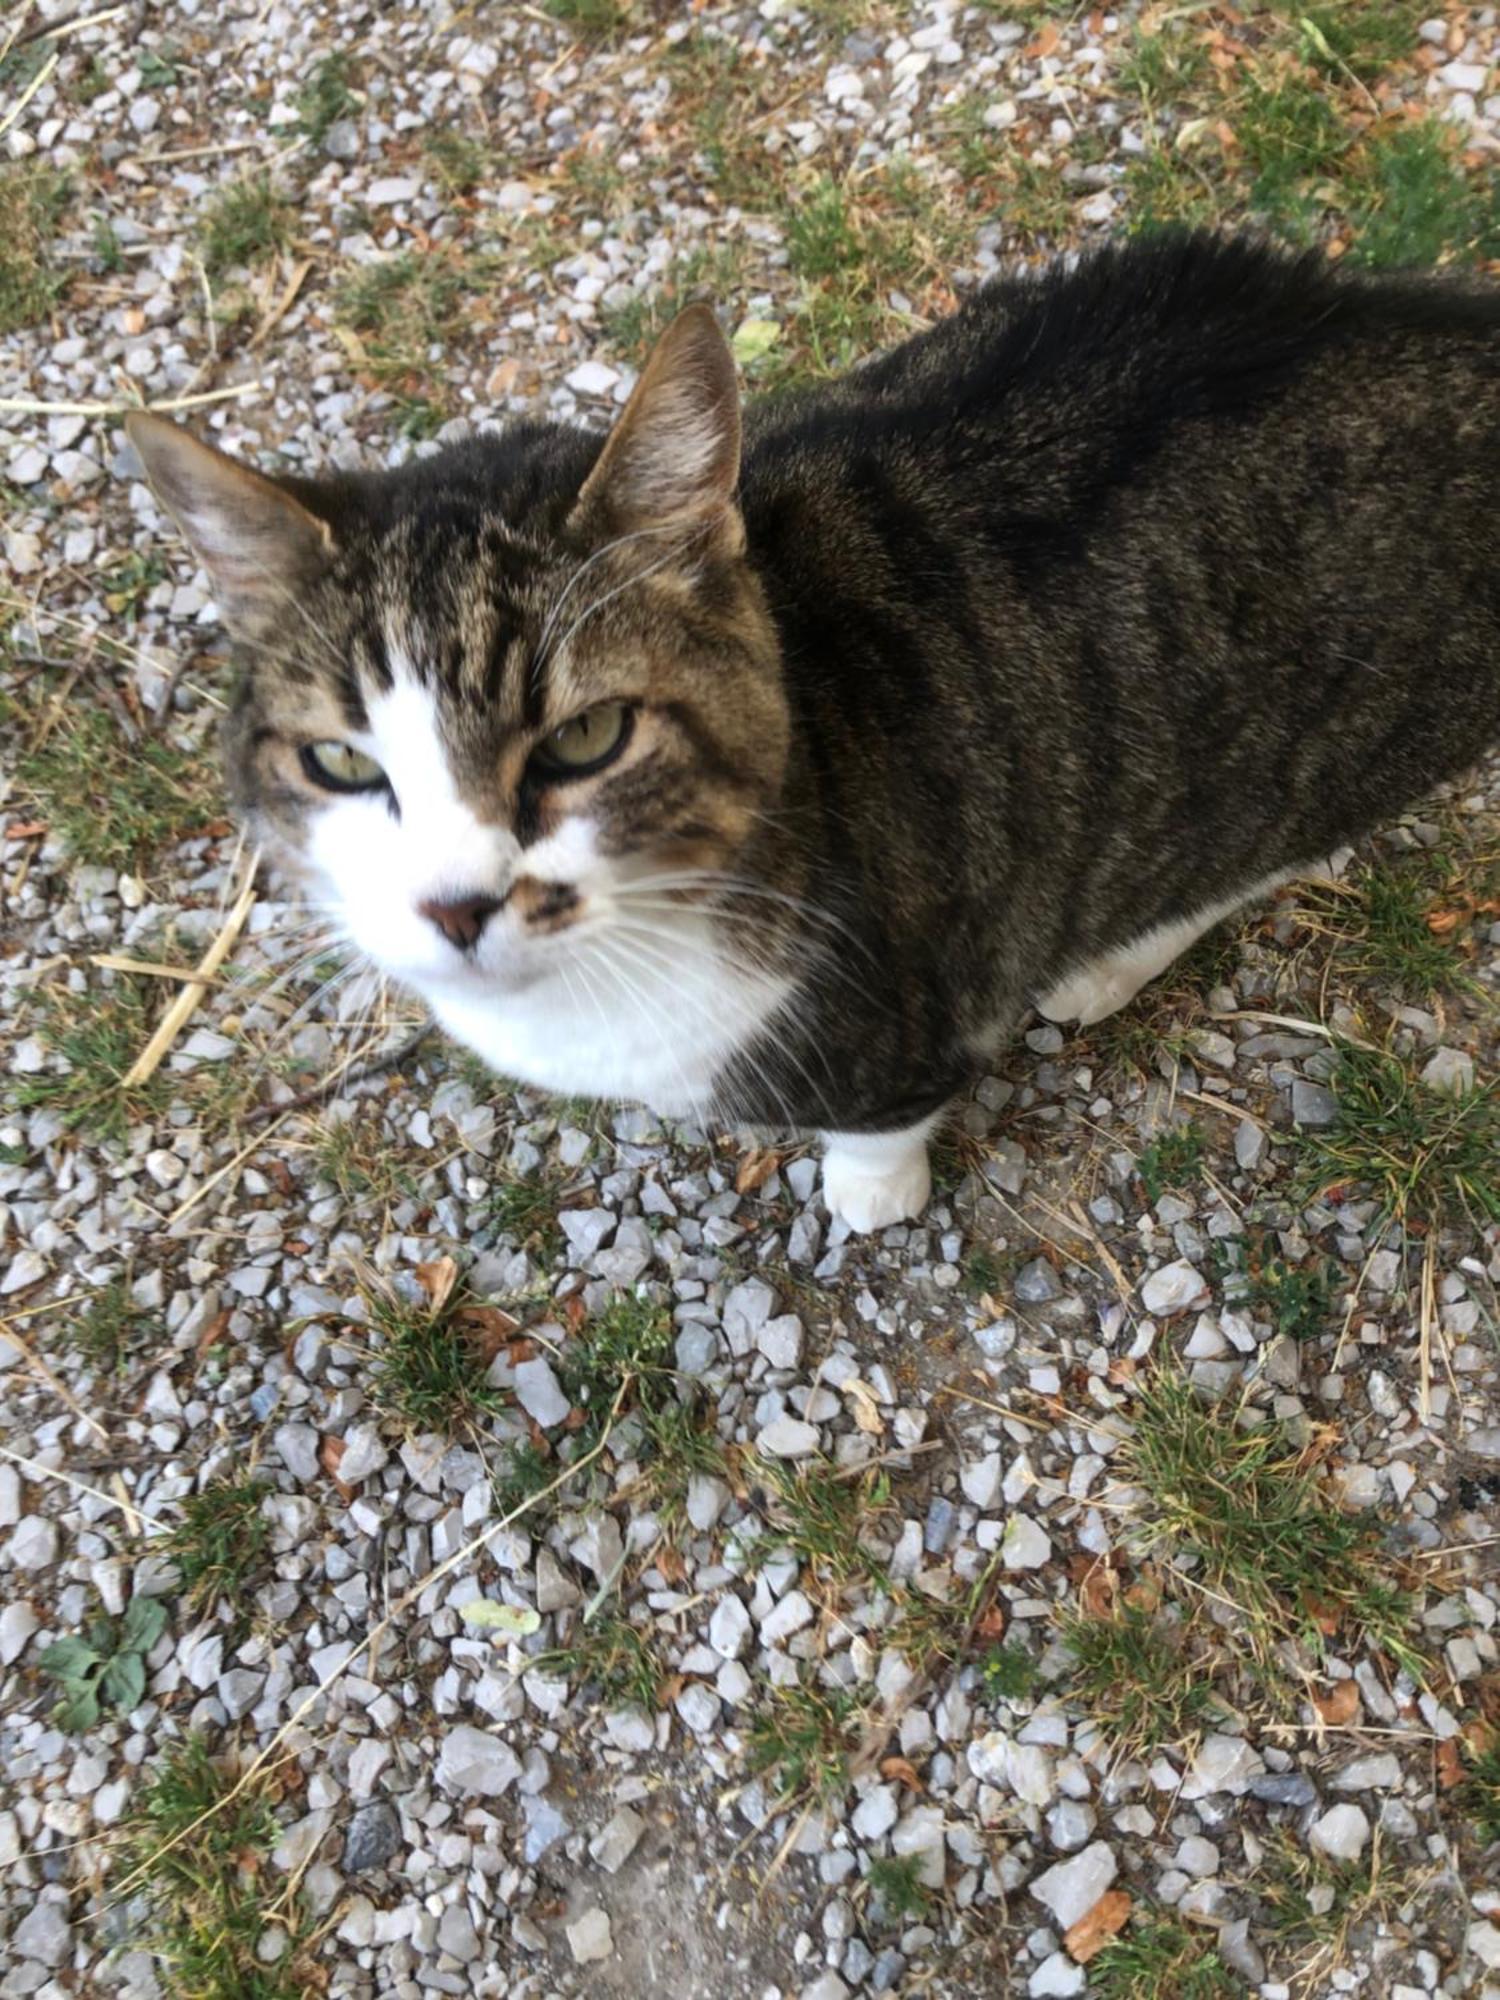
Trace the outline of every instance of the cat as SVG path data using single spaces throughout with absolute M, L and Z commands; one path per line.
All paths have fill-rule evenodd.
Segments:
M 269 479 L 146 413 L 127 425 L 153 488 L 201 558 L 245 669 L 225 740 L 231 793 L 252 831 L 333 898 L 351 939 L 498 1072 L 558 1092 L 644 1101 L 661 1114 L 823 1133 L 827 1207 L 858 1232 L 919 1215 L 931 1191 L 926 1143 L 943 1110 L 1028 1014 L 1089 1024 L 1122 1005 L 1210 925 L 1474 762 L 1500 731 L 1500 291 L 1451 281 L 1357 275 L 1240 240 L 1184 236 L 1111 247 L 1051 273 L 983 288 L 951 317 L 838 380 L 741 403 L 730 348 L 706 305 L 690 305 L 663 334 L 610 434 L 527 420 L 389 472 Z

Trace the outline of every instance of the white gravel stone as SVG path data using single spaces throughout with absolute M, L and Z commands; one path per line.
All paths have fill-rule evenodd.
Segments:
M 1190 1262 L 1180 1260 L 1163 1266 L 1149 1275 L 1142 1284 L 1141 1295 L 1145 1310 L 1155 1316 L 1170 1316 L 1207 1306 L 1211 1296 L 1210 1289 L 1202 1275 Z
M 1035 1878 L 1029 1885 L 1031 1893 L 1051 1911 L 1059 1927 L 1066 1931 L 1095 1905 L 1113 1882 L 1118 1872 L 1118 1863 L 1114 1852 L 1106 1842 L 1096 1841 L 1068 1860 L 1058 1863 Z
M 608 1874 L 614 1875 L 631 1856 L 646 1831 L 646 1821 L 626 1804 L 618 1809 L 589 1843 L 589 1854 L 596 1864 Z
M 618 370 L 598 361 L 589 360 L 574 368 L 566 378 L 567 386 L 579 394 L 594 396 L 606 395 L 617 386 L 621 378 Z
M 759 1433 L 756 1440 L 758 1449 L 765 1455 L 786 1459 L 804 1457 L 816 1452 L 820 1441 L 817 1426 L 783 1414 L 765 1426 Z
M 549 1360 L 542 1355 L 517 1364 L 514 1371 L 516 1396 L 522 1407 L 543 1429 L 550 1429 L 563 1422 L 568 1416 L 571 1406 L 559 1383 Z
M 1010 1570 L 1039 1569 L 1051 1559 L 1052 1549 L 1050 1538 L 1031 1516 L 1014 1512 L 1007 1521 L 1000 1547 L 1000 1559 L 1003 1567 Z
M 999 1496 L 1002 1474 L 1002 1462 L 998 1452 L 992 1452 L 979 1459 L 965 1464 L 960 1471 L 960 1484 L 965 1497 L 982 1512 L 992 1509 L 996 1504 Z
M 337 1467 L 338 1478 L 346 1485 L 357 1485 L 385 1468 L 389 1460 L 389 1455 L 374 1424 L 353 1425 L 344 1435 L 344 1450 Z
M 1062 2000 L 1084 1992 L 1087 1979 L 1085 1968 L 1068 1957 L 1064 1951 L 1051 1953 L 1030 1976 L 1026 1990 L 1033 2000 Z
M 1338 1861 L 1356 1861 L 1370 1840 L 1371 1830 L 1369 1819 L 1361 1808 L 1352 1804 L 1342 1804 L 1330 1808 L 1311 1827 L 1308 1837 L 1310 1845 L 1331 1859 Z
M 604 1961 L 613 1955 L 614 1947 L 609 1916 L 602 1908 L 594 1906 L 566 1925 L 566 1934 L 574 1962 L 580 1965 Z
M 740 1598 L 732 1593 L 726 1593 L 718 1603 L 709 1624 L 709 1643 L 724 1659 L 738 1659 L 750 1642 L 752 1627 L 748 1611 Z
M 783 1597 L 760 1622 L 760 1636 L 763 1644 L 770 1646 L 781 1645 L 790 1637 L 811 1623 L 815 1615 L 812 1604 L 800 1590 L 791 1590 Z
M 1264 1761 L 1254 1747 L 1243 1739 L 1220 1733 L 1211 1733 L 1203 1739 L 1183 1779 L 1181 1797 L 1188 1803 L 1221 1791 L 1240 1797 L 1247 1791 L 1253 1779 L 1264 1770 Z
M 17 1569 L 38 1570 L 51 1566 L 58 1558 L 58 1525 L 49 1518 L 29 1514 L 21 1519 L 10 1536 L 7 1546 L 8 1559 Z
M 463 1796 L 500 1797 L 521 1777 L 521 1762 L 507 1742 L 492 1733 L 465 1724 L 449 1730 L 443 1741 L 437 1772 L 438 1783 Z

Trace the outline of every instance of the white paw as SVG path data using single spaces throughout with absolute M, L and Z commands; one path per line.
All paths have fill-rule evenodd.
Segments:
M 1133 967 L 1110 969 L 1097 967 L 1078 972 L 1066 979 L 1037 1002 L 1037 1011 L 1046 1019 L 1055 1023 L 1076 1022 L 1083 1026 L 1092 1025 L 1117 1011 L 1131 1000 L 1149 975 L 1143 975 Z
M 852 1231 L 866 1233 L 880 1230 L 903 1220 L 916 1218 L 926 1206 L 931 1190 L 931 1176 L 925 1145 L 881 1168 L 832 1147 L 823 1159 L 823 1193 L 831 1215 L 844 1221 Z

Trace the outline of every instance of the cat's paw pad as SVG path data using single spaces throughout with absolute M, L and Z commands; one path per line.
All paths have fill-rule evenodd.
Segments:
M 925 1147 L 905 1155 L 884 1170 L 876 1170 L 869 1161 L 851 1159 L 834 1149 L 826 1155 L 823 1167 L 823 1194 L 831 1215 L 844 1221 L 853 1232 L 866 1233 L 880 1230 L 901 1221 L 916 1218 L 926 1206 L 932 1189 L 930 1169 Z

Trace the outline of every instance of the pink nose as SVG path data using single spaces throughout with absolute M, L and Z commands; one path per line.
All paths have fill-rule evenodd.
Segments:
M 461 949 L 469 949 L 476 945 L 489 919 L 501 906 L 499 900 L 488 896 L 477 895 L 451 901 L 427 900 L 418 905 L 419 913 L 429 919 L 453 945 Z

